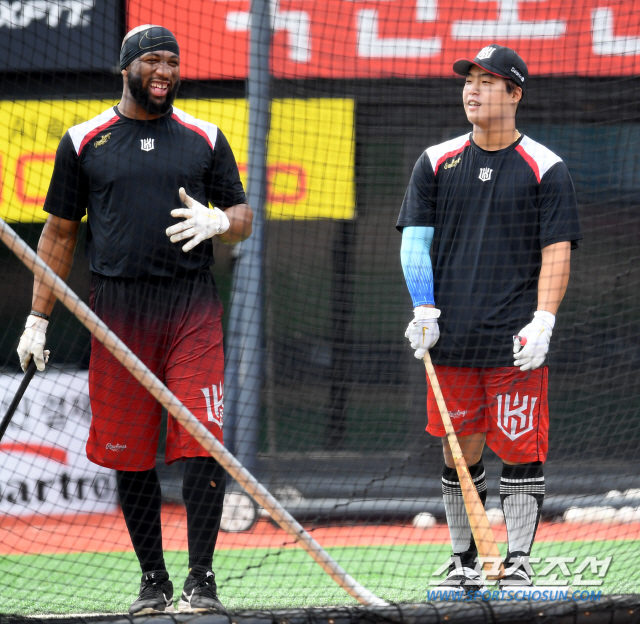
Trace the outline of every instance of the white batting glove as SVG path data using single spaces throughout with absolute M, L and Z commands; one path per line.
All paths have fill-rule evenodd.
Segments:
M 437 320 L 440 316 L 441 312 L 439 309 L 421 306 L 414 308 L 414 318 L 409 324 L 405 333 L 405 337 L 408 338 L 411 346 L 415 350 L 414 355 L 417 359 L 422 359 L 427 351 L 435 345 L 439 339 L 440 333 Z
M 185 217 L 184 221 L 167 228 L 166 233 L 172 243 L 178 242 L 187 238 L 192 238 L 182 248 L 183 252 L 188 252 L 204 240 L 223 233 L 229 229 L 230 223 L 226 214 L 221 210 L 217 208 L 210 209 L 186 194 L 185 190 L 181 187 L 179 191 L 180 198 L 187 207 L 171 210 L 171 217 Z
M 25 329 L 21 337 L 17 351 L 18 353 L 22 370 L 26 371 L 32 356 L 34 357 L 37 369 L 44 372 L 45 365 L 48 361 L 50 352 L 44 349 L 46 337 L 46 332 L 49 321 L 33 315 L 29 315 L 26 322 Z
M 541 366 L 544 362 L 546 358 L 555 321 L 555 316 L 549 312 L 543 311 L 536 311 L 534 314 L 534 319 L 517 334 L 514 338 L 514 365 L 520 367 L 521 371 L 533 370 Z

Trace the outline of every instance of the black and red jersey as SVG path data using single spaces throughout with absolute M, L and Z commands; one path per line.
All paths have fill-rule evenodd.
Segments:
M 492 152 L 481 149 L 474 142 L 470 133 L 427 149 L 417 161 L 407 189 L 397 223 L 399 231 L 408 226 L 434 226 L 434 237 L 431 249 L 434 278 L 435 305 L 443 311 L 439 321 L 441 336 L 432 351 L 433 361 L 443 365 L 467 367 L 512 366 L 512 336 L 530 322 L 537 307 L 537 285 L 541 262 L 541 248 L 557 242 L 570 241 L 575 249 L 581 237 L 574 187 L 566 166 L 558 155 L 525 135 L 507 148 Z
M 91 271 L 102 275 L 124 277 L 171 276 L 208 266 L 213 263 L 212 243 L 208 239 L 186 253 L 182 251 L 183 242 L 172 244 L 164 231 L 180 220 L 170 216 L 171 209 L 183 207 L 178 194 L 179 187 L 184 187 L 188 195 L 205 205 L 209 203 L 221 208 L 247 202 L 234 156 L 226 138 L 214 124 L 198 119 L 175 108 L 160 118 L 148 121 L 135 120 L 122 116 L 114 106 L 90 120 L 69 129 L 60 142 L 56 155 L 54 171 L 44 207 L 47 212 L 64 219 L 79 220 L 88 215 L 87 253 Z

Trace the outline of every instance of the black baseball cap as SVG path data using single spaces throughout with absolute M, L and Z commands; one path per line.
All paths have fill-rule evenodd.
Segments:
M 512 80 L 524 90 L 528 79 L 528 70 L 526 65 L 522 58 L 513 50 L 509 48 L 495 44 L 490 44 L 481 49 L 473 60 L 464 59 L 460 59 L 455 62 L 453 66 L 454 72 L 462 76 L 467 76 L 471 67 L 476 65 L 484 69 L 488 72 L 499 77 Z

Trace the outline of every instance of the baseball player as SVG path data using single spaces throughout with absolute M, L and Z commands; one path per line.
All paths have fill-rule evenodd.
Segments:
M 243 240 L 251 234 L 252 212 L 247 203 L 235 160 L 225 135 L 213 124 L 193 117 L 173 107 L 180 81 L 180 50 L 174 35 L 162 26 L 146 25 L 132 29 L 124 39 L 119 57 L 124 89 L 120 103 L 88 121 L 69 129 L 60 142 L 44 208 L 49 214 L 37 248 L 40 256 L 62 279 L 69 275 L 81 218 L 88 216 L 87 252 L 91 273 L 90 306 L 216 437 L 222 442 L 223 384 L 222 308 L 210 270 L 213 260 L 212 236 L 227 244 Z M 116 470 L 118 493 L 130 537 L 142 570 L 140 593 L 128 611 L 133 614 L 173 611 L 173 587 L 164 563 L 161 528 L 161 492 L 155 465 L 162 408 L 96 339 L 92 339 L 89 387 L 93 419 L 86 451 L 91 462 Z M 224 610 L 217 595 L 212 559 L 219 528 L 225 488 L 225 471 L 173 418 L 169 416 L 165 462 L 184 462 L 183 495 L 187 513 L 189 568 L 179 608 Z M 48 320 L 56 298 L 36 278 L 34 285 L 32 307 L 18 350 L 23 370 L 34 356 L 38 369 L 43 371 L 49 355 L 44 349 Z
M 485 46 L 473 60 L 462 59 L 455 62 L 454 71 L 465 78 L 463 104 L 472 132 L 426 149 L 415 165 L 396 224 L 402 233 L 401 262 L 415 313 L 405 334 L 419 359 L 429 350 L 467 465 L 484 504 L 487 492 L 482 456 L 485 443 L 503 460 L 500 493 L 508 534 L 508 552 L 505 562 L 506 574 L 499 587 L 532 586 L 528 561 L 540 516 L 545 489 L 543 466 L 547 456 L 549 423 L 547 395 L 548 368 L 544 364 L 559 307 L 568 284 L 571 254 L 581 236 L 574 189 L 567 167 L 557 155 L 516 129 L 516 111 L 528 87 L 528 67 L 514 50 L 494 44 Z M 444 461 L 442 488 L 453 551 L 449 573 L 443 585 L 466 593 L 484 590 L 477 559 L 477 553 L 463 501 L 459 480 L 432 389 L 427 387 L 428 432 L 443 439 Z

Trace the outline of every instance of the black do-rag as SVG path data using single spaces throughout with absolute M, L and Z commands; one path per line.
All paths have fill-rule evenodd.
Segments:
M 126 68 L 133 60 L 148 52 L 164 50 L 172 52 L 179 56 L 180 52 L 178 43 L 174 35 L 167 29 L 161 26 L 150 25 L 132 35 L 127 39 L 123 43 L 120 54 L 120 66 L 121 70 Z

